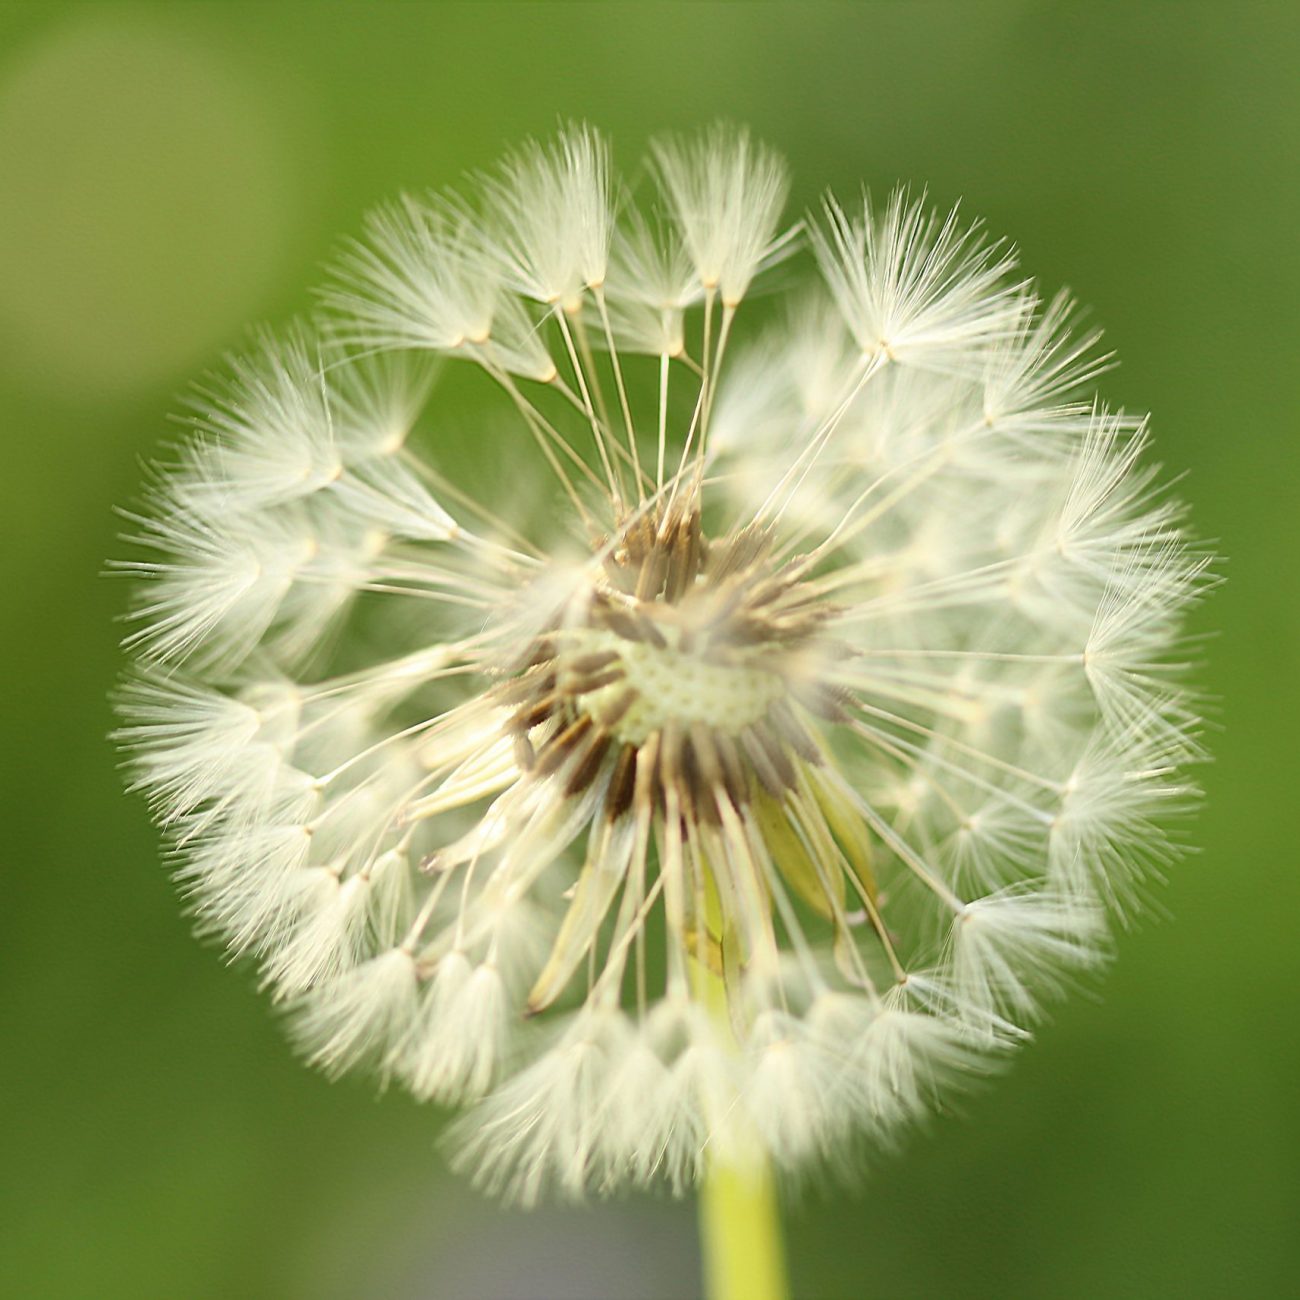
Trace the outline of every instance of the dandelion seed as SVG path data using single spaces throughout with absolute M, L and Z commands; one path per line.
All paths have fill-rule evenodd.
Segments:
M 658 194 L 625 193 L 599 135 L 578 126 L 514 154 L 482 183 L 482 201 L 444 195 L 383 208 L 339 260 L 320 323 L 258 347 L 207 393 L 175 465 L 157 472 L 134 526 L 145 555 L 122 566 L 141 580 L 128 641 L 139 667 L 119 697 L 132 780 L 157 810 L 201 928 L 257 962 L 304 1052 L 331 1075 L 363 1064 L 421 1097 L 470 1107 L 456 1126 L 457 1160 L 491 1190 L 523 1201 L 662 1181 L 680 1192 L 720 1153 L 757 1150 L 791 1173 L 836 1159 L 856 1135 L 885 1145 L 957 1087 L 996 1068 L 1069 981 L 1105 960 L 1108 915 L 1127 919 L 1178 852 L 1166 823 L 1194 794 L 1181 768 L 1198 756 L 1196 706 L 1181 673 L 1181 619 L 1210 579 L 1146 460 L 1147 427 L 1099 406 L 1088 389 L 1106 364 L 1062 297 L 1042 308 L 1005 247 L 903 195 L 850 212 L 832 198 L 808 227 L 814 257 L 789 311 L 746 306 L 755 277 L 795 251 L 782 162 L 743 132 L 721 128 L 654 148 Z M 515 468 L 501 501 L 459 487 L 419 420 L 439 408 L 427 357 L 470 360 L 518 429 L 484 451 Z M 519 504 L 534 467 L 553 498 L 533 516 Z

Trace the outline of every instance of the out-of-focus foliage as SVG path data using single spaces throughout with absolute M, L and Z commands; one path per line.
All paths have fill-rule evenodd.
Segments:
M 106 731 L 123 589 L 98 577 L 146 455 L 165 442 L 177 392 L 255 321 L 305 310 L 317 265 L 376 199 L 448 180 L 562 117 L 590 117 L 632 159 L 652 132 L 724 116 L 748 122 L 793 161 L 798 202 L 815 202 L 813 185 L 912 182 L 1015 235 L 1027 270 L 1089 303 L 1124 361 L 1106 391 L 1154 414 L 1157 453 L 1185 479 L 1197 526 L 1229 555 L 1228 583 L 1204 611 L 1205 689 L 1221 701 L 1200 844 L 1160 899 L 1174 916 L 1128 936 L 1100 999 L 1070 1002 L 1007 1078 L 872 1171 L 859 1192 L 815 1197 L 790 1222 L 797 1295 L 815 1297 L 1281 1297 L 1294 1287 L 1299 1150 L 1294 1023 L 1300 881 L 1292 822 L 1300 696 L 1300 460 L 1295 451 L 1300 340 L 1299 12 L 1287 4 L 958 4 L 83 4 L 8 4 L 0 13 L 0 368 L 6 849 L 0 911 L 0 1092 L 6 1113 L 0 1275 L 14 1295 L 65 1297 L 677 1296 L 695 1292 L 695 1246 L 688 1208 L 646 1202 L 509 1217 L 452 1181 L 433 1149 L 440 1118 L 393 1095 L 375 1104 L 363 1085 L 330 1085 L 295 1063 L 245 971 L 227 969 L 189 938 L 142 805 L 121 795 Z

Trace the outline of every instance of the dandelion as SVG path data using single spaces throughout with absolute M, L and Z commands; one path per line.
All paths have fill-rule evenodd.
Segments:
M 122 566 L 141 579 L 128 642 L 139 664 L 120 697 L 133 781 L 152 801 L 201 929 L 255 962 L 306 1056 L 331 1074 L 362 1066 L 424 1098 L 467 1108 L 452 1132 L 455 1162 L 489 1190 L 522 1202 L 663 1182 L 674 1189 L 850 1163 L 1000 1064 L 1069 983 L 1104 962 L 1111 920 L 1127 921 L 1177 852 L 1167 815 L 1190 802 L 1197 720 L 1178 649 L 1183 613 L 1208 584 L 1206 557 L 1184 539 L 1182 511 L 1145 465 L 1146 424 L 1101 406 L 1089 390 L 1106 363 L 1065 297 L 1043 304 L 1006 246 L 900 190 L 881 208 L 829 199 L 806 225 L 812 257 L 746 318 L 752 288 L 804 233 L 783 220 L 786 168 L 773 152 L 731 128 L 656 144 L 644 194 L 621 186 L 602 137 L 581 126 L 516 151 L 469 196 L 433 195 L 381 209 L 335 265 L 318 322 L 259 345 L 204 395 L 174 465 L 156 472 L 135 526 L 143 557 Z M 468 361 L 502 405 L 482 453 L 512 467 L 498 500 L 479 500 L 438 457 L 433 359 Z M 545 508 L 527 508 L 542 475 Z

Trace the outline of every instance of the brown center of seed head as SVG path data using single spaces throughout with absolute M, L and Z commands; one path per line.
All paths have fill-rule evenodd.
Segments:
M 664 812 L 671 792 L 683 813 L 716 822 L 721 799 L 743 809 L 761 789 L 777 800 L 798 784 L 798 763 L 821 764 L 824 753 L 807 715 L 837 722 L 844 717 L 834 691 L 817 682 L 818 640 L 833 611 L 801 582 L 798 561 L 776 562 L 769 534 L 752 527 L 715 540 L 704 537 L 698 510 L 659 518 L 649 513 L 637 517 L 601 548 L 604 558 L 578 610 L 572 607 L 530 646 L 522 673 L 500 688 L 521 767 L 537 779 L 558 779 L 569 795 L 581 794 L 601 776 L 606 782 L 605 815 L 614 821 L 642 799 Z

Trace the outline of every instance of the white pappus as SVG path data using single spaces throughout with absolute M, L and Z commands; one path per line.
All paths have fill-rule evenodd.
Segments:
M 644 187 L 623 185 L 601 134 L 578 125 L 518 149 L 461 193 L 411 197 L 379 210 L 336 262 L 318 322 L 259 342 L 207 391 L 173 464 L 156 470 L 135 522 L 137 597 L 128 642 L 138 666 L 119 697 L 132 782 L 150 798 L 202 930 L 255 961 L 307 1057 L 332 1074 L 363 1065 L 421 1097 L 468 1107 L 454 1131 L 458 1161 L 490 1189 L 520 1200 L 698 1178 L 708 1153 L 758 1153 L 793 1173 L 834 1159 L 855 1139 L 884 1145 L 961 1083 L 994 1069 L 1071 979 L 1105 960 L 1109 919 L 1127 920 L 1177 851 L 1167 820 L 1195 797 L 1185 768 L 1200 757 L 1196 703 L 1185 680 L 1181 619 L 1212 577 L 1147 459 L 1147 424 L 1101 406 L 1091 389 L 1107 362 L 1062 296 L 1043 303 L 1007 247 L 902 191 L 786 221 L 787 170 L 776 152 L 733 127 L 655 142 Z M 481 457 L 505 465 L 497 498 L 469 488 L 439 449 L 434 365 L 468 361 L 500 408 L 480 432 Z

